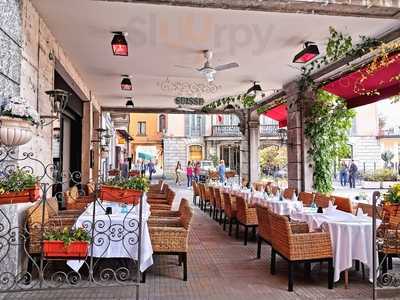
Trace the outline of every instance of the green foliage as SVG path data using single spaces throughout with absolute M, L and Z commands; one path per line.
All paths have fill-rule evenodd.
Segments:
M 1 194 L 9 192 L 19 192 L 24 190 L 30 188 L 34 187 L 37 181 L 37 178 L 29 172 L 18 168 L 14 170 L 13 170 L 6 176 L 0 180 L 0 192 Z
M 287 165 L 287 152 L 286 148 L 281 147 L 277 148 L 268 147 L 261 149 L 259 153 L 260 161 L 260 167 L 263 168 L 271 168 L 276 167 L 281 168 Z
M 345 35 L 340 32 L 338 32 L 332 27 L 329 28 L 330 36 L 326 49 L 326 53 L 327 57 L 333 60 L 337 60 L 339 58 L 347 54 L 352 48 L 352 40 L 351 36 Z
M 393 204 L 400 204 L 400 183 L 395 184 L 389 188 L 387 193 L 385 195 L 385 201 L 386 201 Z
M 148 191 L 150 183 L 148 179 L 146 177 L 142 176 L 134 176 L 136 177 L 131 177 L 128 179 L 120 177 L 115 177 L 109 181 L 105 182 L 105 185 L 119 187 L 125 189 L 131 189 L 146 192 Z
M 202 107 L 202 112 L 208 112 L 219 109 L 223 109 L 229 104 L 234 105 L 232 106 L 236 109 L 247 108 L 251 108 L 256 104 L 255 99 L 255 95 L 239 94 L 241 95 L 224 97 L 216 100 Z
M 218 155 L 214 154 L 213 155 L 209 155 L 209 158 L 212 162 L 215 169 L 218 165 L 219 163 L 219 160 Z
M 66 226 L 64 229 L 54 230 L 50 230 L 44 233 L 44 240 L 57 241 L 63 241 L 65 245 L 67 245 L 74 241 L 85 241 L 90 242 L 91 238 L 88 232 L 82 228 L 74 229 L 69 230 Z
M 390 152 L 392 151 L 386 150 L 388 151 L 384 151 L 381 155 L 381 159 L 384 161 L 385 165 L 385 168 L 389 168 L 390 167 L 390 163 L 394 157 L 394 153 Z
M 341 98 L 319 89 L 316 93 L 316 98 L 305 124 L 305 135 L 310 139 L 310 149 L 308 153 L 313 161 L 313 168 L 314 188 L 319 192 L 324 193 L 328 193 L 333 190 L 332 183 L 333 167 L 333 163 L 341 154 L 343 150 L 347 145 L 348 139 L 348 131 L 351 127 L 353 118 L 355 115 L 354 111 L 347 109 L 346 104 Z
M 377 182 L 386 181 L 397 181 L 398 178 L 395 170 L 384 168 L 386 169 L 379 169 L 374 172 L 369 172 L 365 174 L 364 173 L 363 180 L 368 181 L 373 181 Z

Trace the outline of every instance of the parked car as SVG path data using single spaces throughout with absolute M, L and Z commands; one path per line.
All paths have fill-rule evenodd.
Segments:
M 200 161 L 200 174 L 199 179 L 201 182 L 205 182 L 207 178 L 208 174 L 210 170 L 214 170 L 215 169 L 212 161 L 205 160 L 201 160 L 203 161 Z

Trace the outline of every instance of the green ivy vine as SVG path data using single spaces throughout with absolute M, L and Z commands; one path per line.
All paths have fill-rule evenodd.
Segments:
M 241 94 L 239 94 L 241 95 L 224 97 L 216 100 L 202 107 L 201 111 L 205 113 L 209 112 L 214 110 L 223 109 L 229 104 L 233 105 L 234 108 L 237 109 L 245 108 L 246 109 L 252 108 L 256 103 L 255 99 L 255 95 Z
M 348 132 L 352 125 L 352 120 L 355 115 L 354 111 L 347 108 L 345 100 L 342 99 L 323 90 L 317 90 L 315 100 L 310 110 L 305 123 L 305 135 L 310 139 L 310 148 L 308 153 L 314 163 L 309 167 L 313 167 L 313 175 L 314 189 L 322 193 L 330 193 L 333 189 L 332 185 L 333 171 L 333 162 L 343 153 L 343 149 L 347 148 Z

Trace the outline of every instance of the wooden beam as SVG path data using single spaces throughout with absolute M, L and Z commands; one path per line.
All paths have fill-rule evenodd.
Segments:
M 398 15 L 400 11 L 400 6 L 399 1 L 375 1 L 371 0 L 367 1 L 359 0 L 338 0 L 334 2 L 328 1 L 316 1 L 312 2 L 306 1 L 282 0 L 217 0 L 127 0 L 96 0 L 98 1 L 138 3 L 161 5 L 178 6 L 201 8 L 211 8 L 236 10 L 259 11 L 267 12 L 288 13 L 316 14 L 321 15 L 358 17 L 373 18 L 398 19 Z

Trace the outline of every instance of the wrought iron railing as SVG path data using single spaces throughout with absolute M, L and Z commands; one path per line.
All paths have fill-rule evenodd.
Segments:
M 239 137 L 241 136 L 240 127 L 237 125 L 213 125 L 212 128 L 212 136 L 215 137 Z M 265 137 L 278 137 L 279 135 L 278 129 L 279 129 L 277 125 L 271 125 L 260 125 L 260 136 Z

